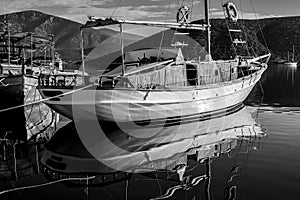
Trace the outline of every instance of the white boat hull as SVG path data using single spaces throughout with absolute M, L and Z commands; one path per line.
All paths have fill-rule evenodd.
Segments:
M 170 88 L 162 90 L 157 89 L 153 90 L 147 90 L 119 89 L 97 90 L 93 88 L 82 89 L 80 88 L 72 90 L 62 89 L 40 88 L 41 94 L 45 100 L 46 104 L 57 112 L 73 120 L 80 121 L 100 120 L 118 122 L 150 122 L 164 123 L 168 120 L 197 118 L 220 113 L 231 107 L 238 105 L 244 101 L 251 91 L 256 83 L 260 80 L 261 76 L 266 69 L 266 67 L 253 74 L 230 82 L 214 84 L 207 86 L 191 86 L 178 88 L 174 89 Z M 47 95 L 50 91 L 60 96 Z

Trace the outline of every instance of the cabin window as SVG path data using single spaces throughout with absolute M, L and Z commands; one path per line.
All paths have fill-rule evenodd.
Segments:
M 197 66 L 189 64 L 187 64 L 186 66 L 187 74 L 186 72 L 187 76 L 187 79 L 188 85 L 195 86 L 193 85 L 197 85 L 198 80 L 197 79 Z

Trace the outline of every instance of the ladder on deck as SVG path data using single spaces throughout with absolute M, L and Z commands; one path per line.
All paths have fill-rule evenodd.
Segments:
M 229 32 L 231 36 L 232 42 L 232 43 L 236 45 L 241 44 L 246 44 L 246 41 L 242 32 L 242 30 L 235 28 L 229 28 Z
M 228 19 L 226 20 L 228 20 L 227 25 L 228 23 L 228 29 L 231 41 L 235 50 L 237 56 L 245 54 L 245 49 L 246 51 L 247 47 L 246 37 L 242 30 L 240 28 L 238 24 L 238 22 L 233 22 Z

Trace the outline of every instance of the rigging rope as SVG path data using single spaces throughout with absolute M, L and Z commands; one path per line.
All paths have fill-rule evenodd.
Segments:
M 157 171 L 159 171 L 155 168 L 154 167 L 155 173 L 156 171 L 155 176 L 156 180 L 159 187 L 159 194 L 162 195 L 162 188 L 157 175 L 158 175 Z
M 233 165 L 234 167 L 239 166 L 241 165 L 237 165 L 238 160 L 240 155 L 242 154 L 238 153 L 240 152 L 243 144 L 244 138 L 245 137 L 241 137 L 242 139 L 238 148 L 237 152 L 238 152 L 237 154 L 234 159 Z M 226 188 L 230 187 L 229 186 L 229 181 L 227 180 L 230 180 L 231 175 L 231 171 L 227 174 L 226 181 L 227 179 L 225 186 L 223 195 L 223 199 L 225 199 L 226 195 Z M 241 166 L 243 166 L 242 164 Z
M 120 4 L 122 0 L 119 0 L 111 15 L 110 18 L 112 18 Z
M 252 8 L 255 15 L 256 20 L 260 31 L 262 36 L 262 38 L 265 44 L 268 51 L 270 52 L 270 50 L 268 46 L 265 38 L 261 27 L 259 21 L 259 20 L 255 11 L 254 7 L 252 3 L 252 0 L 250 0 L 250 3 Z
M 247 149 L 246 156 L 246 160 L 244 161 L 245 165 L 244 163 L 245 167 L 243 171 L 242 169 L 241 175 L 242 173 L 246 174 L 246 171 L 247 167 L 246 167 L 248 163 L 250 155 L 250 150 L 253 149 L 254 142 L 251 140 L 255 140 L 256 137 L 256 135 L 254 139 L 252 139 L 252 134 L 250 134 L 250 139 L 248 141 L 247 147 L 249 147 L 249 149 Z M 245 179 L 245 176 L 242 176 L 241 185 L 240 183 L 242 189 L 242 183 L 244 182 L 243 179 Z M 239 199 L 243 199 L 241 198 L 236 198 Z
M 157 197 L 151 198 L 151 200 L 167 199 L 168 198 L 172 197 L 176 190 L 180 189 L 185 190 L 185 188 L 190 188 L 194 187 L 199 184 L 202 180 L 205 180 L 209 178 L 207 175 L 201 175 L 196 177 L 189 183 L 191 184 L 186 184 L 186 183 L 178 185 L 168 188 L 166 192 L 164 192 L 166 193 Z
M 31 130 L 30 130 L 32 134 L 31 135 L 29 139 L 30 142 L 30 140 L 34 140 L 36 139 L 38 135 L 43 133 L 47 130 L 48 130 L 49 127 L 52 126 L 53 123 L 57 123 L 54 121 L 55 119 L 54 111 L 51 111 L 52 115 L 50 123 L 41 130 L 40 130 L 37 128 L 39 131 L 39 132 L 33 134 Z M 47 132 L 46 134 L 48 134 Z
M 165 31 L 163 31 L 162 34 L 161 41 L 160 39 L 159 49 L 157 57 L 158 57 L 161 51 L 162 47 L 162 45 L 164 37 Z M 165 24 L 167 22 L 169 13 L 170 11 L 171 0 L 169 0 L 168 10 L 167 11 L 165 19 Z M 165 28 L 165 25 L 164 26 Z
M 125 191 L 125 200 L 129 199 L 128 198 L 128 188 L 129 182 L 130 181 L 126 180 L 126 184 L 125 188 L 126 186 Z
M 193 14 L 192 16 L 193 12 L 194 0 L 192 0 L 191 7 L 190 20 L 191 22 L 192 20 L 192 18 Z
M 182 0 L 181 5 L 180 4 L 179 0 L 177 2 L 177 6 L 178 6 L 177 10 L 179 10 L 179 8 L 183 6 L 184 0 Z M 173 44 L 174 43 L 175 35 L 174 33 L 172 39 L 171 44 Z M 177 31 L 177 27 L 176 26 L 175 31 Z M 176 48 L 176 47 L 175 46 L 175 48 Z
M 264 90 L 262 86 L 261 80 L 259 80 L 259 84 L 262 94 L 262 95 L 257 111 L 256 120 L 257 120 L 259 112 L 260 112 L 261 104 L 263 102 L 264 96 Z
M 246 31 L 244 18 L 243 11 L 242 1 L 240 0 L 239 1 L 241 12 L 241 16 L 242 20 L 241 22 L 241 26 L 243 30 L 244 35 L 246 43 L 246 48 L 248 56 L 249 55 L 251 55 L 249 49 L 249 43 L 246 41 L 248 41 L 247 37 L 247 33 Z M 254 50 L 253 51 L 255 54 Z
M 165 30 L 162 31 L 162 36 L 160 41 L 159 48 L 157 55 L 157 61 L 158 61 L 160 53 L 161 53 L 163 41 L 165 33 Z M 171 1 L 172 0 L 169 0 L 168 10 L 167 11 L 165 19 L 165 24 L 167 21 L 170 9 Z M 150 82 L 151 86 L 153 84 L 153 80 L 155 75 L 154 71 L 155 72 L 156 67 L 154 67 L 152 77 L 151 75 Z
M 32 105 L 30 111 L 28 115 L 25 111 L 25 114 L 27 114 L 26 118 L 27 116 L 27 118 L 25 122 L 26 124 L 28 122 L 33 110 L 33 106 L 35 105 Z M 36 87 L 34 90 L 34 95 L 33 99 L 35 102 L 36 96 Z M 28 91 L 27 95 L 29 95 L 30 91 Z M 25 101 L 27 100 L 26 98 Z

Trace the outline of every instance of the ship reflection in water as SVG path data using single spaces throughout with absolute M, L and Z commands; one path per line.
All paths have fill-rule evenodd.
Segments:
M 52 181 L 70 178 L 72 184 L 67 187 L 77 186 L 86 187 L 83 191 L 93 199 L 92 195 L 95 195 L 94 188 L 101 188 L 105 190 L 95 192 L 103 199 L 164 199 L 168 198 L 183 199 L 209 199 L 214 196 L 210 191 L 214 175 L 213 165 L 215 160 L 222 158 L 232 159 L 236 161 L 231 167 L 223 166 L 228 169 L 224 187 L 224 197 L 234 199 L 238 190 L 234 180 L 239 179 L 239 174 L 245 164 L 243 160 L 251 150 L 260 150 L 260 139 L 267 135 L 255 120 L 256 109 L 252 107 L 242 106 L 231 113 L 225 113 L 222 117 L 165 127 L 154 137 L 147 138 L 143 137 L 136 138 L 118 130 L 106 134 L 117 148 L 113 149 L 102 141 L 95 141 L 94 145 L 102 152 L 101 162 L 96 159 L 86 150 L 77 133 L 73 123 L 68 124 L 59 130 L 45 146 L 45 151 L 41 159 L 45 176 Z M 142 128 L 140 134 L 150 134 L 154 129 Z M 112 164 L 118 167 L 118 170 L 111 168 Z M 240 162 L 241 153 L 243 158 Z

